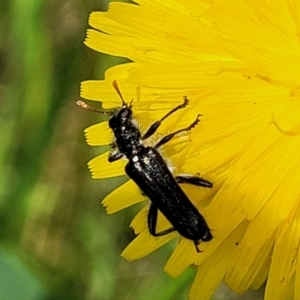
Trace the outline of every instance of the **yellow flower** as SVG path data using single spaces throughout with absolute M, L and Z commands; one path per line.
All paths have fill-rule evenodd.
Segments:
M 300 41 L 300 2 L 296 0 L 164 0 L 135 0 L 139 4 L 111 3 L 108 12 L 93 12 L 90 18 L 91 29 L 87 33 L 86 45 L 98 51 L 129 58 L 132 62 L 113 67 L 107 71 L 104 81 L 90 81 L 82 83 L 82 97 L 91 100 L 102 101 L 105 108 L 120 106 L 120 101 L 111 87 L 111 82 L 116 79 L 126 100 L 134 99 L 134 111 L 140 121 L 143 130 L 154 120 L 158 119 L 169 109 L 179 103 L 185 94 L 191 101 L 188 107 L 164 122 L 160 134 L 190 123 L 198 112 L 202 114 L 201 122 L 189 135 L 176 139 L 165 147 L 164 153 L 181 172 L 194 174 L 199 173 L 215 184 L 212 190 L 185 186 L 188 196 L 204 215 L 215 237 L 209 242 L 199 245 L 203 252 L 197 254 L 191 242 L 182 238 L 165 266 L 166 272 L 173 276 L 179 276 L 191 263 L 199 267 L 190 292 L 190 299 L 209 299 L 222 279 L 237 293 L 242 293 L 249 288 L 258 289 L 267 279 L 265 299 L 300 299 L 300 259 L 298 259 L 300 230 L 300 163 Z M 133 220 L 132 225 L 138 236 L 123 252 L 123 256 L 130 260 L 141 258 L 178 235 L 174 233 L 160 238 L 151 237 L 146 226 L 147 206 Z M 125 207 L 144 200 L 135 184 L 130 180 L 103 200 L 109 214 Z M 89 164 L 94 178 L 106 178 L 124 174 L 124 161 L 109 164 L 105 154 L 92 160 Z M 107 144 L 111 141 L 107 123 L 100 123 L 86 130 L 87 140 L 92 145 Z M 161 217 L 159 226 L 166 227 L 166 221 Z

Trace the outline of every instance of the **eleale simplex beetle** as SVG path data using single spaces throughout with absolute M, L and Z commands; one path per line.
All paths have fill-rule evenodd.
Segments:
M 110 116 L 108 123 L 114 134 L 114 140 L 108 158 L 108 162 L 113 162 L 122 158 L 126 158 L 128 162 L 124 169 L 126 173 L 138 186 L 141 190 L 151 201 L 148 216 L 148 226 L 150 234 L 157 237 L 176 231 L 182 236 L 194 242 L 197 252 L 201 252 L 198 247 L 201 241 L 209 241 L 213 238 L 210 230 L 204 218 L 198 210 L 192 203 L 181 188 L 179 184 L 190 184 L 208 188 L 212 188 L 212 183 L 198 176 L 186 175 L 173 176 L 165 160 L 159 152 L 159 148 L 168 142 L 175 136 L 183 132 L 187 132 L 198 124 L 200 115 L 187 127 L 175 131 L 161 138 L 151 147 L 145 145 L 144 141 L 151 137 L 157 130 L 163 121 L 178 110 L 186 107 L 188 103 L 188 99 L 184 96 L 184 102 L 174 108 L 170 111 L 158 121 L 154 122 L 144 134 L 141 133 L 134 118 L 132 108 L 132 103 L 127 104 L 124 100 L 115 80 L 113 86 L 120 97 L 123 105 L 117 109 L 109 111 L 100 111 L 93 108 L 81 101 L 77 101 L 78 105 L 93 112 L 107 114 Z M 157 232 L 158 209 L 162 213 L 171 224 L 172 228 Z

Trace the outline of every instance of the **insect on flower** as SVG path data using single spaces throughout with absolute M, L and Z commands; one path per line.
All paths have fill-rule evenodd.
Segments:
M 126 173 L 138 186 L 141 190 L 151 201 L 148 216 L 148 226 L 150 234 L 157 237 L 176 231 L 182 236 L 193 241 L 197 252 L 200 252 L 198 246 L 201 241 L 209 241 L 213 238 L 210 230 L 204 218 L 182 190 L 179 184 L 191 184 L 202 187 L 211 188 L 212 183 L 198 176 L 186 175 L 173 176 L 166 162 L 160 153 L 159 148 L 168 142 L 174 137 L 180 133 L 189 131 L 198 124 L 200 115 L 187 127 L 164 136 L 160 139 L 151 147 L 145 145 L 144 141 L 151 137 L 157 130 L 163 121 L 178 110 L 185 108 L 188 104 L 188 99 L 184 96 L 184 102 L 171 110 L 159 120 L 153 123 L 143 135 L 137 126 L 133 116 L 132 103 L 127 104 L 124 100 L 115 80 L 113 86 L 122 101 L 122 106 L 116 110 L 108 111 L 100 111 L 93 108 L 81 101 L 77 101 L 77 105 L 96 113 L 107 114 L 110 116 L 108 123 L 114 134 L 114 140 L 108 158 L 108 162 L 113 162 L 122 158 L 126 158 L 128 162 L 124 169 Z M 172 226 L 172 227 L 157 233 L 158 209 L 165 216 Z

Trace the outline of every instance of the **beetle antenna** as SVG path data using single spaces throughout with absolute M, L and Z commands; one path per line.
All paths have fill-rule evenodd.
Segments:
M 126 106 L 127 108 L 127 105 L 123 97 L 117 84 L 116 80 L 115 79 L 112 83 L 112 84 L 114 88 L 118 94 L 122 101 L 123 106 Z
M 98 110 L 90 106 L 83 101 L 79 100 L 75 103 L 79 106 L 91 112 L 99 114 L 106 114 L 110 115 L 112 113 L 109 111 L 104 111 Z

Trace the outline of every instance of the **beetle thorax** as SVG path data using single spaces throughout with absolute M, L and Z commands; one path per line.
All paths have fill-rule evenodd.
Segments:
M 136 126 L 134 121 L 130 118 L 131 119 L 126 119 L 126 121 L 124 122 L 120 122 L 119 126 L 113 129 L 114 134 L 115 138 L 115 142 L 118 148 L 119 152 L 123 154 L 128 158 L 129 158 L 138 153 L 139 149 L 141 145 L 141 134 L 139 130 Z

